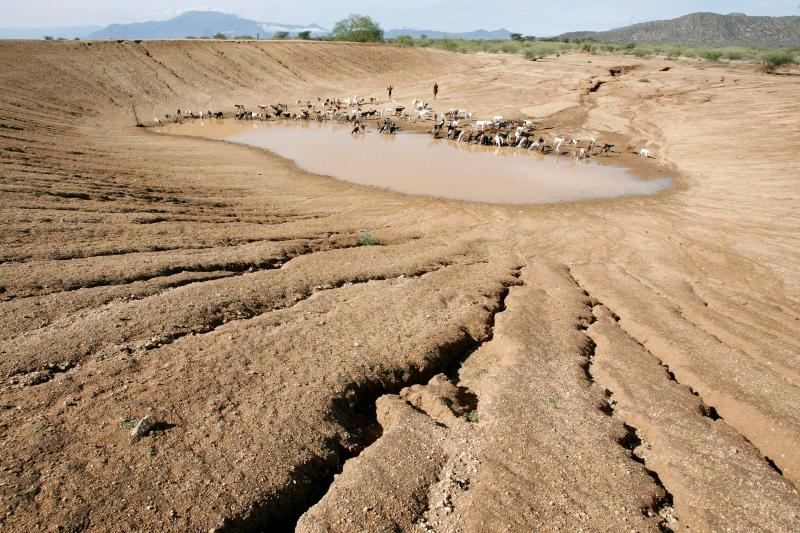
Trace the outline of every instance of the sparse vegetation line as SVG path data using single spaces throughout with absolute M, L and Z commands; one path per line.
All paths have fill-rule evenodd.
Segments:
M 573 52 L 581 52 L 589 54 L 607 54 L 630 55 L 637 57 L 663 56 L 673 60 L 680 57 L 712 61 L 729 60 L 745 60 L 761 62 L 767 71 L 778 67 L 798 63 L 799 48 L 776 48 L 772 49 L 733 47 L 714 47 L 667 45 L 654 45 L 638 43 L 619 44 L 615 43 L 604 43 L 587 40 L 575 42 L 550 39 L 531 40 L 533 38 L 520 38 L 500 41 L 494 40 L 435 39 L 424 36 L 417 38 L 408 36 L 400 36 L 388 41 L 393 44 L 426 48 L 437 48 L 462 53 L 505 53 L 520 54 L 531 60 Z

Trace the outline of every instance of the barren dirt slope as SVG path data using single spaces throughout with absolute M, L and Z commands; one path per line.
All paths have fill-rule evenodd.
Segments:
M 173 531 L 245 530 L 370 531 L 602 530 L 789 531 L 800 521 L 800 282 L 800 163 L 800 77 L 766 75 L 747 64 L 715 65 L 582 55 L 531 62 L 511 56 L 459 55 L 439 51 L 333 42 L 0 42 L 0 446 L 0 521 L 8 530 Z M 144 122 L 174 109 L 231 110 L 234 105 L 356 94 L 381 97 L 391 82 L 400 101 L 426 97 L 434 79 L 442 89 L 436 109 L 467 108 L 481 115 L 534 116 L 547 130 L 651 149 L 657 158 L 645 162 L 624 151 L 616 160 L 646 173 L 653 164 L 676 177 L 676 189 L 653 196 L 544 206 L 494 206 L 406 196 L 314 176 L 264 151 L 201 139 L 163 136 L 134 126 L 132 106 Z M 151 434 L 132 441 L 129 425 L 150 412 L 160 422 Z M 363 231 L 371 231 L 378 245 L 359 245 Z

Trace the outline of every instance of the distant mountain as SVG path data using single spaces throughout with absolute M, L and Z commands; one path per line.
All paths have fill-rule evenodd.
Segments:
M 72 27 L 44 27 L 22 28 L 0 28 L 0 39 L 41 39 L 47 36 L 51 36 L 55 38 L 65 38 L 69 39 L 78 38 L 84 38 L 102 28 L 98 26 L 74 26 Z
M 415 38 L 419 38 L 424 35 L 429 38 L 434 39 L 443 39 L 447 38 L 456 39 L 481 40 L 506 40 L 510 38 L 511 32 L 505 29 L 500 29 L 492 31 L 482 30 L 477 30 L 469 32 L 461 32 L 453 33 L 434 30 L 419 30 L 406 28 L 404 29 L 394 29 L 386 31 L 384 35 L 387 39 L 396 38 L 400 36 L 407 36 Z
M 724 15 L 707 12 L 700 12 L 687 15 L 676 19 L 646 22 L 607 31 L 598 32 L 588 31 L 565 33 L 558 37 L 576 40 L 589 38 L 605 42 L 667 44 L 713 46 L 780 47 L 793 47 L 800 46 L 800 16 L 769 17 L 765 16 L 749 16 L 739 13 Z
M 315 36 L 327 34 L 328 30 L 314 24 L 306 25 L 281 24 L 266 22 L 261 22 L 245 19 L 234 15 L 210 11 L 190 11 L 169 20 L 124 24 L 113 24 L 88 36 L 91 39 L 181 39 L 191 36 L 195 37 L 212 36 L 221 33 L 229 37 L 241 35 L 247 35 L 255 37 L 259 35 L 263 38 L 270 38 L 277 32 L 284 31 L 294 34 L 301 31 L 309 31 Z

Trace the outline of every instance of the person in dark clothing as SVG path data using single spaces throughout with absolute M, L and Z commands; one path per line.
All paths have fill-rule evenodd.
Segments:
M 390 84 L 387 88 L 389 100 L 390 99 L 392 98 L 393 89 L 394 89 L 392 85 Z
M 434 99 L 436 99 L 438 94 L 439 88 L 437 83 L 435 82 L 433 87 L 433 91 Z

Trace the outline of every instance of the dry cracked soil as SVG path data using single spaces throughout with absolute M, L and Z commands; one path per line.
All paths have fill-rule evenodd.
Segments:
M 6 42 L 0 44 L 0 518 L 5 531 L 402 531 L 425 532 L 546 531 L 796 531 L 800 522 L 800 216 L 800 77 L 766 75 L 748 63 L 719 64 L 576 54 L 532 62 L 508 55 L 469 55 L 402 47 L 312 42 Z M 179 108 L 232 110 L 234 105 L 356 94 L 382 97 L 389 81 L 402 101 L 426 97 L 434 78 L 442 88 L 436 108 L 467 108 L 479 115 L 534 116 L 549 130 L 599 138 L 621 148 L 609 159 L 644 174 L 655 170 L 675 177 L 674 188 L 651 196 L 545 205 L 492 205 L 404 195 L 313 175 L 264 150 L 199 138 L 160 135 L 134 126 L 133 109 L 145 120 Z M 131 439 L 131 427 L 148 413 L 158 422 L 146 436 Z M 649 146 L 655 159 L 642 160 L 622 147 Z M 377 244 L 363 245 L 366 230 Z

